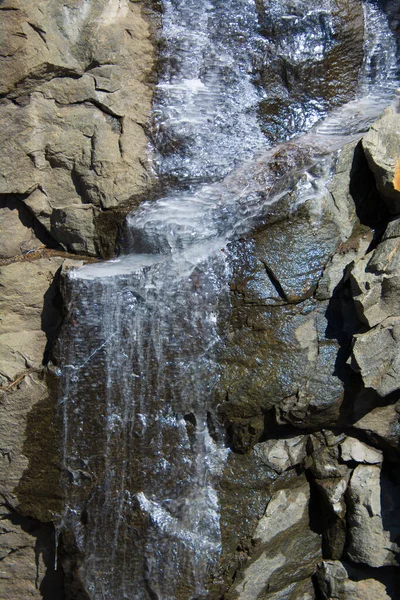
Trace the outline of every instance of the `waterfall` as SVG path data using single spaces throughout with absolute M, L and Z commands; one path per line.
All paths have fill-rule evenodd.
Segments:
M 64 284 L 68 314 L 60 342 L 60 409 L 63 421 L 62 453 L 66 505 L 62 526 L 65 537 L 71 536 L 81 557 L 80 576 L 91 599 L 162 600 L 208 598 L 207 585 L 217 571 L 221 545 L 218 483 L 229 452 L 218 419 L 218 407 L 212 393 L 219 376 L 218 357 L 224 320 L 229 312 L 229 261 L 227 244 L 264 220 L 265 207 L 292 189 L 294 204 L 322 192 L 331 174 L 331 152 L 364 129 L 380 113 L 396 84 L 396 48 L 384 17 L 375 4 L 365 3 L 365 56 L 359 78 L 358 95 L 326 116 L 327 107 L 308 99 L 301 119 L 299 102 L 294 102 L 290 119 L 303 134 L 289 145 L 285 141 L 291 133 L 276 140 L 283 161 L 278 180 L 275 172 L 277 148 L 266 141 L 259 107 L 269 94 L 259 81 L 258 73 L 278 43 L 262 33 L 261 3 L 250 0 L 163 0 L 161 77 L 156 90 L 153 114 L 153 154 L 155 171 L 171 192 L 157 201 L 144 203 L 126 219 L 130 234 L 124 256 L 106 263 L 91 265 L 71 271 Z M 305 3 L 297 0 L 295 14 L 282 14 L 281 4 L 273 2 L 271 8 L 295 28 L 280 52 L 294 61 L 311 55 L 322 56 L 335 44 L 331 1 Z

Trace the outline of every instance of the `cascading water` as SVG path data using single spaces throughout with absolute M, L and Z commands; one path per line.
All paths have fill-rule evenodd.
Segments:
M 330 173 L 330 153 L 374 119 L 390 97 L 396 83 L 396 48 L 384 17 L 375 4 L 365 4 L 366 28 L 365 57 L 361 72 L 358 98 L 336 111 L 292 145 L 280 144 L 278 153 L 285 158 L 277 170 L 277 148 L 267 149 L 258 107 L 268 94 L 256 78 L 274 43 L 259 32 L 261 3 L 250 0 L 164 0 L 162 74 L 156 92 L 154 110 L 154 161 L 157 172 L 175 191 L 156 202 L 144 204 L 128 218 L 130 241 L 124 257 L 102 264 L 85 266 L 68 274 L 65 295 L 69 312 L 60 344 L 62 397 L 60 403 L 64 425 L 63 458 L 66 506 L 62 525 L 65 537 L 72 535 L 81 557 L 80 577 L 91 599 L 191 599 L 208 597 L 207 585 L 217 569 L 221 546 L 218 481 L 228 453 L 218 423 L 212 391 L 218 379 L 219 326 L 228 310 L 229 263 L 226 242 L 243 234 L 263 218 L 265 207 L 293 187 L 293 203 L 322 192 Z M 332 2 L 298 2 L 282 18 L 293 23 L 293 36 L 282 50 L 291 58 L 327 52 L 335 43 Z M 309 126 L 324 114 L 325 106 L 313 107 L 311 98 L 299 126 Z M 292 115 L 294 124 L 300 107 L 294 102 Z M 384 61 L 376 71 L 372 65 Z

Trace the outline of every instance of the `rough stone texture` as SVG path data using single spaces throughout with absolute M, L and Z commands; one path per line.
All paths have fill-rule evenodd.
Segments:
M 375 177 L 378 189 L 381 193 L 392 214 L 396 214 L 400 212 L 400 187 L 398 182 L 400 163 L 399 137 L 400 133 L 400 123 L 399 114 L 395 107 L 390 107 L 386 111 L 382 118 L 375 123 L 363 139 L 363 146 L 365 150 L 366 156 Z
M 6 232 L 7 230 L 7 235 L 2 235 L 0 239 L 0 258 L 13 256 L 34 250 L 41 246 L 41 241 L 35 235 L 32 229 L 23 224 L 18 214 L 17 210 L 13 210 L 11 201 L 8 206 L 0 208 L 0 230 Z
M 233 245 L 232 310 L 219 392 L 221 416 L 232 451 L 220 487 L 223 552 L 220 577 L 210 593 L 210 599 L 307 600 L 316 598 L 311 577 L 324 557 L 318 577 L 322 598 L 340 600 L 397 598 L 398 592 L 385 586 L 383 573 L 398 563 L 399 431 L 398 395 L 399 383 L 399 219 L 390 220 L 382 238 L 369 227 L 380 210 L 364 189 L 354 190 L 360 150 L 350 143 L 336 158 L 333 178 L 316 202 L 305 200 L 306 176 L 278 205 L 266 207 L 265 222 L 246 239 Z M 149 188 L 144 129 L 150 106 L 153 50 L 141 3 L 122 0 L 66 1 L 62 10 L 49 1 L 4 0 L 1 6 L 0 81 L 0 141 L 7 150 L 0 160 L 0 223 L 10 232 L 0 242 L 0 256 L 10 258 L 47 244 L 93 255 L 113 252 L 116 208 L 122 213 Z M 2 302 L 0 373 L 3 388 L 0 409 L 0 492 L 5 501 L 2 511 L 0 595 L 7 599 L 62 598 L 60 575 L 54 571 L 53 527 L 43 524 L 58 520 L 62 498 L 54 402 L 44 383 L 42 364 L 60 319 L 54 277 L 59 267 L 69 268 L 72 264 L 54 256 L 32 261 L 6 260 L 0 275 Z M 390 109 L 364 139 L 364 147 L 379 188 L 393 214 L 399 210 L 398 114 Z M 359 63 L 361 3 L 354 3 L 354 14 L 348 2 L 338 2 L 337 22 L 346 23 L 340 46 L 354 71 Z M 331 103 L 331 87 L 321 88 L 335 65 L 334 55 L 330 63 L 319 64 L 315 81 L 327 106 Z M 290 65 L 277 57 L 288 78 L 303 77 L 310 65 Z M 360 406 L 367 397 L 360 414 L 350 425 L 343 417 L 345 405 Z M 264 69 L 264 85 L 276 85 L 277 74 Z M 288 146 L 288 172 L 294 169 L 298 158 Z M 355 574 L 341 563 L 346 556 L 355 562 Z M 343 79 L 338 95 L 352 93 Z M 280 168 L 278 157 L 269 169 Z M 351 352 L 351 370 L 345 363 Z M 76 560 L 72 553 L 63 563 Z
M 279 591 L 263 596 L 263 600 L 313 600 L 316 598 L 315 593 L 314 586 L 310 578 L 309 578 L 302 581 L 294 583 L 290 585 Z
M 370 412 L 356 422 L 354 426 L 358 429 L 365 431 L 374 441 L 376 440 L 379 444 L 385 443 L 398 449 L 400 436 L 400 422 L 399 405 L 390 405 L 388 406 L 375 408 Z
M 397 564 L 399 547 L 394 541 L 400 531 L 400 527 L 390 522 L 392 515 L 384 515 L 385 508 L 384 503 L 388 500 L 383 494 L 381 488 L 381 468 L 374 465 L 358 465 L 354 471 L 351 478 L 348 491 L 349 513 L 349 545 L 346 551 L 351 560 L 367 564 L 372 567 L 378 567 Z
M 51 343 L 60 322 L 60 310 L 56 274 L 64 261 L 63 257 L 53 256 L 30 261 L 23 260 L 3 265 L 0 271 L 1 307 L 0 338 L 1 342 L 0 363 L 1 382 L 0 399 L 0 495 L 4 502 L 2 517 L 2 534 L 0 538 L 0 551 L 2 558 L 0 584 L 0 596 L 6 600 L 49 597 L 63 598 L 61 575 L 54 567 L 55 540 L 52 522 L 57 520 L 61 510 L 59 436 L 55 423 L 55 404 L 45 383 L 43 363 L 46 359 L 46 350 Z
M 351 359 L 350 363 L 354 371 L 359 372 L 366 387 L 374 389 L 381 396 L 385 396 L 398 389 L 400 385 L 400 381 L 398 377 L 400 370 L 400 317 L 393 317 L 386 320 L 376 327 L 365 333 L 355 335 Z
M 309 525 L 308 508 L 310 497 L 309 487 L 304 477 L 299 477 L 295 483 L 294 489 L 281 489 L 273 494 L 262 517 L 259 522 L 254 535 L 255 549 L 253 555 L 244 568 L 240 579 L 234 587 L 234 595 L 227 596 L 244 600 L 253 600 L 253 598 L 273 598 L 272 592 L 278 592 L 282 587 L 282 582 L 291 583 L 302 581 L 312 573 L 320 556 L 320 541 L 319 536 L 312 532 Z M 297 558 L 301 552 L 303 559 L 300 563 Z
M 364 600 L 389 600 L 393 597 L 387 594 L 385 585 L 379 581 L 372 579 L 366 579 L 359 581 L 352 581 L 349 577 L 348 571 L 342 563 L 338 561 L 325 561 L 321 564 L 317 574 L 317 578 L 322 596 L 323 600 L 358 600 L 361 598 Z
M 336 373 L 336 363 L 339 347 L 335 333 L 325 334 L 329 327 L 329 302 L 317 302 L 312 298 L 326 266 L 339 246 L 349 239 L 358 223 L 354 203 L 349 192 L 350 168 L 354 152 L 354 143 L 343 149 L 337 161 L 332 179 L 316 200 L 303 202 L 295 212 L 281 215 L 279 220 L 265 227 L 250 239 L 232 246 L 234 275 L 231 286 L 233 307 L 226 352 L 222 358 L 224 369 L 221 383 L 222 395 L 229 398 L 222 408 L 234 427 L 238 416 L 250 418 L 274 407 L 278 423 L 290 423 L 300 427 L 332 423 L 337 419 L 343 398 L 343 385 Z M 362 249 L 365 245 L 363 233 L 356 240 Z
M 55 562 L 55 546 L 54 533 L 51 527 L 20 516 L 1 504 L 0 509 L 0 534 L 1 538 L 0 547 L 0 584 L 1 596 L 4 600 L 52 598 L 62 600 L 64 596 L 62 590 L 60 573 L 54 568 Z
M 58 289 L 58 272 L 65 260 L 60 250 L 89 255 L 111 256 L 115 251 L 116 236 L 124 215 L 149 189 L 151 178 L 147 161 L 145 129 L 150 111 L 153 81 L 154 49 L 144 3 L 125 0 L 69 0 L 61 4 L 50 1 L 2 0 L 0 8 L 0 141 L 2 149 L 0 160 L 0 303 L 0 496 L 5 502 L 2 513 L 0 597 L 6 600 L 24 600 L 28 598 L 63 599 L 61 571 L 54 571 L 55 544 L 53 523 L 58 521 L 61 509 L 59 440 L 54 399 L 46 384 L 46 363 L 61 320 L 61 300 Z
M 340 451 L 341 459 L 346 462 L 354 462 L 372 464 L 381 464 L 383 460 L 383 455 L 382 451 L 372 448 L 366 444 L 355 438 L 351 437 L 347 437 L 340 445 Z
M 144 129 L 151 105 L 151 74 L 154 59 L 149 26 L 142 14 L 142 2 L 107 0 L 68 2 L 61 7 L 49 0 L 26 3 L 19 0 L 6 0 L 2 5 L 2 18 L 0 24 L 0 67 L 2 74 L 0 112 L 0 144 L 8 149 L 0 158 L 0 195 L 20 194 L 30 211 L 54 239 L 67 250 L 95 255 L 102 252 L 96 220 L 101 211 L 126 204 L 143 193 L 149 186 L 149 173 L 146 165 L 146 138 Z
M 273 440 L 254 445 L 254 451 L 263 463 L 273 469 L 279 474 L 299 464 L 305 459 L 306 455 L 307 436 L 297 436 L 292 438 Z
M 361 321 L 370 327 L 374 327 L 387 318 L 398 315 L 400 311 L 399 293 L 400 289 L 398 248 L 400 241 L 398 237 L 385 237 L 376 250 L 355 261 L 350 273 L 350 279 L 357 312 Z M 396 230 L 393 226 L 385 235 L 392 236 Z
M 236 558 L 235 580 L 227 597 L 267 599 L 313 597 L 309 578 L 297 577 L 288 563 L 288 551 L 275 529 L 296 527 L 301 512 L 302 500 L 309 503 L 310 529 L 319 535 L 324 564 L 319 572 L 320 592 L 325 599 L 398 598 L 398 583 L 393 571 L 398 563 L 398 527 L 396 517 L 399 479 L 399 414 L 398 401 L 399 377 L 398 321 L 400 317 L 399 292 L 399 220 L 387 217 L 363 157 L 361 146 L 351 146 L 343 151 L 330 187 L 331 195 L 323 196 L 319 214 L 306 202 L 285 213 L 285 201 L 272 213 L 268 225 L 231 247 L 233 258 L 232 307 L 219 392 L 221 414 L 230 431 L 230 445 L 250 471 L 257 460 L 270 470 L 270 481 L 265 489 L 270 501 L 258 523 L 248 517 L 246 535 L 239 535 L 241 552 L 250 556 L 247 560 Z M 296 488 L 295 480 L 306 471 L 310 489 L 307 502 Z M 222 514 L 231 501 L 229 494 L 222 503 Z M 340 562 L 348 558 L 353 562 L 350 570 Z M 239 476 L 232 465 L 232 481 Z M 268 553 L 261 548 L 275 542 Z M 279 573 L 282 579 L 275 590 L 274 586 Z M 292 576 L 293 582 L 282 586 Z M 368 191 L 362 186 L 368 181 Z
M 59 324 L 60 318 L 59 312 L 54 304 L 57 292 L 56 284 L 52 285 L 55 275 L 64 260 L 59 257 L 52 257 L 32 261 L 16 262 L 0 267 L 0 288 L 1 292 L 0 311 L 2 316 L 0 324 L 0 340 L 1 344 L 0 359 L 0 375 L 3 385 L 13 381 L 28 368 L 38 370 L 42 365 L 47 341 L 55 332 Z

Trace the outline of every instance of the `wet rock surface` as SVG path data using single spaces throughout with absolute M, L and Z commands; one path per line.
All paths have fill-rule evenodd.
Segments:
M 400 98 L 394 107 L 388 109 L 379 121 L 377 121 L 363 138 L 363 145 L 367 159 L 374 174 L 378 189 L 382 195 L 382 199 L 387 205 L 391 213 L 395 215 L 400 212 L 400 159 L 398 143 L 398 123 L 399 119 L 398 116 L 400 108 Z
M 297 205 L 290 194 L 269 210 L 269 220 L 230 247 L 233 272 L 231 284 L 232 313 L 223 325 L 226 346 L 220 359 L 222 374 L 216 394 L 218 428 L 225 429 L 230 454 L 218 488 L 221 516 L 222 553 L 219 572 L 209 580 L 210 600 L 315 600 L 397 599 L 399 587 L 399 425 L 400 261 L 398 146 L 400 123 L 396 106 L 388 111 L 363 139 L 363 149 L 350 144 L 332 158 L 333 174 L 317 201 L 305 200 L 307 181 L 298 181 Z M 55 566 L 55 530 L 63 503 L 55 403 L 44 377 L 51 347 L 63 314 L 58 291 L 59 269 L 74 266 L 59 255 L 35 255 L 40 246 L 92 255 L 112 255 L 122 214 L 149 189 L 150 172 L 145 159 L 145 128 L 151 100 L 153 49 L 141 2 L 66 2 L 62 12 L 49 2 L 24 6 L 17 0 L 6 0 L 0 5 L 2 34 L 0 121 L 8 125 L 0 130 L 1 145 L 10 151 L 0 159 L 0 223 L 10 233 L 0 240 L 2 307 L 0 369 L 2 393 L 0 405 L 1 582 L 1 596 L 8 600 L 88 597 L 80 581 L 80 556 L 73 536 L 65 532 L 61 552 L 63 575 Z M 334 41 L 330 22 L 321 20 L 321 41 L 330 51 L 314 63 L 294 61 L 286 52 L 284 34 L 293 28 L 280 22 L 280 51 L 262 69 L 262 86 L 277 90 L 273 100 L 262 107 L 263 113 L 278 115 L 271 125 L 271 136 L 287 137 L 300 125 L 283 118 L 290 106 L 304 103 L 303 81 L 308 81 L 311 68 L 316 104 L 303 113 L 304 121 L 352 95 L 356 78 L 342 79 L 334 97 L 332 85 L 342 55 L 348 55 L 348 71 L 358 72 L 362 59 L 361 3 L 338 2 L 332 25 L 344 24 L 340 37 Z M 152 515 L 137 506 L 129 523 L 132 541 L 148 528 Z M 87 498 L 102 483 L 92 480 L 86 465 L 80 464 L 75 473 Z M 266 18 L 262 1 L 258 3 L 264 34 L 279 26 Z M 304 9 L 295 32 L 300 38 L 309 18 Z M 188 413 L 184 426 L 190 444 L 194 416 Z M 82 530 L 91 525 L 84 510 L 79 517 Z M 98 446 L 98 438 L 81 444 Z M 155 600 L 154 591 L 148 586 L 148 598 Z M 315 179 L 323 173 L 310 171 Z M 33 260 L 24 260 L 32 250 Z
M 65 578 L 56 559 L 57 547 L 55 527 L 63 506 L 60 488 L 60 434 L 54 396 L 47 384 L 50 351 L 62 320 L 63 308 L 59 288 L 60 271 L 70 262 L 74 267 L 84 263 L 71 259 L 66 252 L 105 257 L 114 255 L 123 217 L 151 186 L 151 176 L 146 153 L 147 138 L 145 133 L 152 99 L 154 58 L 154 43 L 149 9 L 141 2 L 95 0 L 91 2 L 21 2 L 17 0 L 5 0 L 0 3 L 0 136 L 2 151 L 0 161 L 0 347 L 0 433 L 1 561 L 0 596 L 6 600 L 33 598 L 60 599 L 64 597 Z M 82 593 L 72 581 L 70 587 L 74 599 Z
M 310 10 L 307 3 L 294 5 L 290 0 L 282 2 L 271 7 L 269 3 L 259 0 L 260 21 L 263 34 L 270 40 L 263 62 L 261 72 L 261 82 L 266 90 L 268 98 L 261 105 L 260 110 L 267 136 L 272 139 L 289 137 L 296 131 L 303 130 L 320 116 L 325 109 L 340 105 L 354 95 L 356 83 L 354 76 L 359 70 L 363 59 L 362 55 L 363 15 L 361 2 L 346 2 L 339 0 L 330 5 L 326 4 L 327 10 L 320 13 Z
M 399 313 L 397 286 L 398 236 L 397 216 L 387 214 L 386 223 L 379 218 L 375 231 L 370 224 L 371 199 L 375 197 L 377 216 L 386 190 L 378 184 L 379 193 L 364 192 L 364 205 L 357 172 L 366 166 L 360 158 L 360 147 L 344 149 L 339 174 L 348 181 L 335 187 L 338 176 L 334 175 L 318 215 L 306 203 L 283 220 L 268 226 L 233 247 L 232 309 L 222 362 L 224 366 L 219 390 L 220 412 L 231 430 L 230 444 L 234 452 L 247 456 L 248 465 L 260 460 L 272 473 L 264 509 L 251 533 L 242 529 L 237 539 L 250 558 L 237 562 L 238 570 L 228 598 L 315 598 L 350 600 L 354 598 L 396 598 L 398 594 L 399 535 L 395 515 L 398 510 L 399 460 L 398 364 L 397 332 Z M 310 588 L 302 588 L 308 575 L 290 562 L 291 553 L 278 524 L 287 529 L 294 545 L 300 522 L 303 530 L 299 538 L 304 549 L 300 563 L 316 574 Z M 293 578 L 289 587 L 274 588 L 277 574 L 285 572 L 285 582 Z M 392 133 L 400 124 L 397 113 L 389 110 L 383 120 L 390 114 Z M 288 248 L 287 258 L 277 258 L 282 247 Z M 307 487 L 294 490 L 305 475 Z M 311 267 L 305 275 L 302 259 Z M 320 550 L 313 553 L 311 539 Z M 276 520 L 269 520 L 276 507 Z M 275 542 L 266 552 L 271 537 Z

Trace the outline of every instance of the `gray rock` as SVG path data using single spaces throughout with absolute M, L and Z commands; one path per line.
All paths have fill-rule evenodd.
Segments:
M 398 146 L 398 139 L 400 128 L 400 115 L 391 107 L 385 111 L 383 116 L 374 124 L 363 138 L 363 145 L 366 156 L 371 169 L 373 171 L 378 189 L 382 195 L 391 213 L 396 215 L 400 210 L 400 166 Z
M 372 239 L 372 231 L 368 229 L 364 230 L 360 228 L 360 231 L 356 231 L 346 242 L 340 245 L 336 254 L 330 259 L 325 268 L 322 276 L 318 284 L 316 295 L 317 299 L 322 300 L 330 299 L 333 295 L 335 290 L 339 284 L 347 275 L 347 270 L 350 265 L 359 261 L 364 257 Z
M 354 335 L 354 340 L 351 358 L 349 361 L 352 368 L 361 375 L 364 385 L 377 391 L 380 396 L 384 396 L 400 388 L 400 317 L 387 319 L 366 333 Z
M 376 441 L 384 442 L 397 449 L 399 444 L 400 436 L 399 410 L 397 405 L 390 405 L 388 406 L 375 408 L 370 412 L 360 419 L 354 424 L 356 428 L 366 432 Z
M 344 518 L 346 511 L 345 495 L 348 485 L 350 471 L 342 477 L 330 478 L 316 480 L 318 486 L 323 495 L 330 506 L 333 513 L 339 517 Z
M 281 591 L 283 580 L 287 585 L 303 580 L 313 572 L 320 556 L 320 541 L 319 536 L 312 532 L 309 525 L 308 508 L 310 496 L 309 487 L 303 476 L 294 489 L 282 489 L 273 494 L 264 514 L 260 520 L 254 535 L 256 545 L 254 554 L 249 560 L 233 590 L 234 596 L 227 595 L 242 600 L 252 600 L 257 597 L 263 597 L 267 591 L 273 599 L 273 594 Z M 297 558 L 301 553 L 303 559 L 300 563 Z
M 352 437 L 347 437 L 340 445 L 340 455 L 342 460 L 346 462 L 355 462 L 369 464 L 382 464 L 383 458 L 382 451 L 376 449 L 371 447 L 357 439 Z
M 388 519 L 383 520 L 381 478 L 381 468 L 374 465 L 358 465 L 354 471 L 351 478 L 348 491 L 349 515 L 348 519 L 349 529 L 349 544 L 347 550 L 348 555 L 354 562 L 363 563 L 373 567 L 378 567 L 397 564 L 398 553 L 400 549 L 393 540 L 397 531 L 387 529 Z
M 356 261 L 350 270 L 350 281 L 356 309 L 360 320 L 370 327 L 374 327 L 389 317 L 400 315 L 400 272 L 399 249 L 400 241 L 396 234 L 398 225 L 396 220 L 389 223 L 382 241 L 374 251 Z
M 280 473 L 301 463 L 306 457 L 307 436 L 298 436 L 294 437 L 275 440 L 272 440 L 254 445 L 253 452 L 268 466 L 273 469 L 278 473 Z
M 364 600 L 390 600 L 391 596 L 386 593 L 386 586 L 379 581 L 372 579 L 364 579 L 360 581 L 352 581 L 349 577 L 348 571 L 342 563 L 338 561 L 323 561 L 319 567 L 317 573 L 317 581 L 324 600 L 360 600 L 361 597 Z
M 395 218 L 388 222 L 385 232 L 382 237 L 382 241 L 389 239 L 395 238 L 399 238 L 400 236 L 400 218 Z
M 309 578 L 304 580 L 291 584 L 283 589 L 273 593 L 262 596 L 263 600 L 315 600 L 315 592 L 313 583 L 311 578 Z

